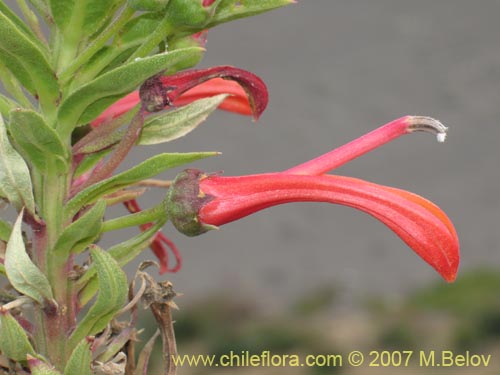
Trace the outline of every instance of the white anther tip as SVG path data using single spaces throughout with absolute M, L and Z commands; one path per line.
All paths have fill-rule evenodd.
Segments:
M 445 133 L 438 133 L 437 136 L 437 140 L 439 143 L 443 143 L 446 139 L 447 134 Z

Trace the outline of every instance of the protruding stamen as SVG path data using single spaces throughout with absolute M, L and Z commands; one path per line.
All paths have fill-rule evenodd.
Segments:
M 400 137 L 404 135 L 413 133 L 415 131 L 426 131 L 436 134 L 439 142 L 444 142 L 447 128 L 440 122 L 432 118 L 424 116 L 405 116 L 388 123 L 346 144 L 316 158 L 284 171 L 283 173 L 301 175 L 319 175 L 330 171 L 344 164 Z
M 430 132 L 431 133 L 436 134 L 438 142 L 443 143 L 446 138 L 448 128 L 439 121 L 433 118 L 425 116 L 408 116 L 408 121 L 409 125 L 408 130 L 409 132 L 420 131 Z

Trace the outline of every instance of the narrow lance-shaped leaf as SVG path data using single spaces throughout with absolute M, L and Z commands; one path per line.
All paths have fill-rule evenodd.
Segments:
M 20 293 L 30 297 L 36 301 L 43 305 L 45 301 L 53 298 L 50 285 L 46 277 L 36 266 L 31 260 L 27 253 L 23 239 L 21 229 L 23 214 L 22 210 L 15 223 L 9 240 L 7 244 L 5 259 L 5 266 L 8 279 L 12 286 Z
M 0 95 L 0 115 L 6 118 L 7 118 L 9 114 L 13 109 L 17 107 L 17 103 L 5 96 L 1 94 Z
M 59 94 L 59 89 L 56 77 L 41 49 L 36 45 L 9 19 L 4 14 L 0 12 L 0 53 L 0 59 L 9 69 L 12 73 L 28 90 L 32 89 L 31 94 L 37 95 L 42 106 L 48 109 L 53 109 Z
M 11 236 L 12 228 L 11 224 L 5 221 L 0 219 L 0 240 L 7 242 L 10 236 Z
M 31 214 L 35 214 L 35 208 L 31 178 L 27 165 L 23 159 L 12 146 L 7 136 L 7 132 L 2 118 L 0 115 L 0 197 L 6 198 L 18 211 L 24 206 Z
M 23 328 L 17 321 L 8 311 L 4 310 L 0 306 L 0 352 L 9 359 L 16 361 L 26 361 L 26 355 L 30 354 L 34 355 L 34 349 L 30 343 L 27 335 Z
M 225 93 L 208 98 L 198 100 L 192 103 L 173 110 L 146 118 L 141 134 L 137 143 L 140 145 L 150 145 L 168 142 L 182 137 L 194 130 L 228 97 Z M 86 154 L 94 153 L 106 149 L 115 144 L 123 137 L 124 130 L 117 130 L 93 141 L 85 145 L 78 149 L 79 153 Z
M 9 124 L 9 130 L 12 137 L 22 153 L 30 163 L 41 172 L 47 172 L 53 160 L 59 173 L 64 173 L 68 170 L 69 154 L 55 130 L 49 126 L 39 114 L 31 110 L 25 110 L 19 109 L 11 112 Z
M 92 375 L 91 366 L 92 359 L 91 346 L 91 342 L 88 338 L 83 338 L 73 351 L 69 359 L 68 360 L 64 370 L 64 375 Z
M 199 153 L 169 153 L 157 155 L 124 172 L 91 186 L 79 193 L 72 199 L 68 203 L 65 208 L 65 218 L 70 219 L 84 206 L 93 202 L 104 195 L 114 192 L 144 179 L 150 178 L 166 170 L 188 163 L 208 157 L 217 155 L 217 152 L 203 152 Z
M 106 207 L 106 204 L 104 200 L 100 200 L 81 217 L 67 227 L 65 229 L 58 239 L 55 245 L 52 253 L 52 257 L 59 259 L 63 261 L 68 257 L 70 253 L 78 253 L 87 247 L 99 236 Z
M 0 1 L 0 12 L 4 14 L 4 16 L 11 20 L 19 29 L 20 30 L 33 42 L 35 43 L 39 43 L 39 41 L 36 36 L 30 28 L 2 1 L 1 3 Z
M 167 220 L 166 215 L 165 218 L 158 221 L 150 228 L 126 241 L 114 246 L 107 251 L 118 263 L 122 267 L 129 262 L 134 259 L 145 249 L 149 246 L 155 235 L 163 226 Z M 95 276 L 96 272 L 95 268 L 91 266 L 79 281 L 80 286 L 82 290 L 79 296 L 81 306 L 83 306 L 90 301 L 98 290 L 98 281 Z
M 181 137 L 187 134 L 193 130 L 205 120 L 223 102 L 227 95 L 223 94 L 212 97 L 198 100 L 190 104 L 175 110 L 164 113 L 147 119 L 140 137 L 138 143 L 142 145 L 149 145 L 162 143 L 171 141 Z
M 208 29 L 222 23 L 228 22 L 236 19 L 253 16 L 265 12 L 281 7 L 295 3 L 295 0 L 222 0 L 217 7 L 214 15 L 207 26 Z
M 126 275 L 117 263 L 108 253 L 95 246 L 91 251 L 94 266 L 96 267 L 99 286 L 99 293 L 95 303 L 89 310 L 70 337 L 70 348 L 74 347 L 78 343 L 86 336 L 95 334 L 103 330 L 120 308 L 125 304 L 128 290 L 128 287 Z
M 73 126 L 77 126 L 90 122 L 99 115 L 102 111 L 121 97 L 132 91 L 150 77 L 156 74 L 166 70 L 171 66 L 185 59 L 191 58 L 193 54 L 199 53 L 200 49 L 193 47 L 134 60 L 102 75 L 86 85 L 82 87 L 67 98 L 62 104 L 59 111 L 59 123 L 63 125 L 60 131 L 63 135 L 67 135 L 73 130 Z
M 96 32 L 112 13 L 112 12 L 121 1 L 119 0 L 67 0 L 63 1 L 59 0 L 49 0 L 49 4 L 55 21 L 59 28 L 65 33 L 73 34 L 72 39 L 80 40 L 82 36 L 89 36 Z

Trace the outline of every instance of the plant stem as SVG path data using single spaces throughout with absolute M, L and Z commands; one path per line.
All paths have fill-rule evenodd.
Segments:
M 43 331 L 46 348 L 46 353 L 56 367 L 63 368 L 66 358 L 66 346 L 67 336 L 75 323 L 75 312 L 68 274 L 72 264 L 72 258 L 67 259 L 63 262 L 54 262 L 51 258 L 51 250 L 64 228 L 62 220 L 63 205 L 67 194 L 67 176 L 58 174 L 56 168 L 49 167 L 43 179 L 42 201 L 41 212 L 46 226 L 43 240 L 37 252 L 41 252 L 41 245 L 45 245 L 44 259 L 39 259 L 39 262 L 44 262 L 47 276 L 51 284 L 58 308 L 40 308 Z

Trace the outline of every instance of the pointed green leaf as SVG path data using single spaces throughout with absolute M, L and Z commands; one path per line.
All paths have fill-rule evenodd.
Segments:
M 148 36 L 154 32 L 163 19 L 165 15 L 160 12 L 147 12 L 149 13 L 144 13 L 139 16 L 134 18 L 127 23 L 118 37 L 119 44 L 142 44 L 146 40 Z
M 168 53 L 164 53 L 135 60 L 125 65 L 121 66 L 102 75 L 79 89 L 68 97 L 62 104 L 59 111 L 59 123 L 62 124 L 61 132 L 64 136 L 72 131 L 74 126 L 82 125 L 93 120 L 106 108 L 120 98 L 134 90 L 147 79 L 156 74 L 168 69 L 171 66 L 191 57 L 200 51 L 200 48 L 191 48 L 181 49 Z
M 10 20 L 33 42 L 36 43 L 34 44 L 39 43 L 39 41 L 36 36 L 30 28 L 2 1 L 0 1 L 0 13 L 3 13 L 5 17 L 6 17 Z
M 50 0 L 48 1 L 52 16 L 56 24 L 59 28 L 64 29 L 69 23 L 71 19 L 71 15 L 72 15 L 76 0 Z
M 30 355 L 27 356 L 28 360 L 28 367 L 30 368 L 31 372 L 32 375 L 61 375 L 61 373 L 60 372 L 56 370 L 54 366 L 50 365 L 41 359 L 37 357 L 34 357 Z
M 35 207 L 31 179 L 29 170 L 24 160 L 11 145 L 7 136 L 7 132 L 2 118 L 0 115 L 0 197 L 4 197 L 12 203 L 17 210 L 21 210 L 24 205 L 31 214 L 35 214 Z
M 80 341 L 80 342 L 73 351 L 69 359 L 68 360 L 64 370 L 64 375 L 92 375 L 91 365 L 92 359 L 91 346 L 91 342 L 85 338 Z
M 8 118 L 8 116 L 10 112 L 11 111 L 18 106 L 16 102 L 1 94 L 0 95 L 0 115 L 6 118 Z
M 138 143 L 142 145 L 149 145 L 168 142 L 181 137 L 187 134 L 193 130 L 207 118 L 223 101 L 228 96 L 224 94 L 198 100 L 186 106 L 154 116 L 148 118 L 145 123 Z
M 53 108 L 59 95 L 59 89 L 56 77 L 45 56 L 38 46 L 33 43 L 13 22 L 0 12 L 0 61 L 4 63 L 18 80 L 23 83 L 28 90 L 32 89 L 31 93 L 38 96 L 42 107 L 46 107 Z
M 219 24 L 241 18 L 253 16 L 265 12 L 281 7 L 294 3 L 294 0 L 222 0 L 216 9 L 215 15 L 213 17 L 210 21 L 208 27 L 212 27 Z
M 147 117 L 137 144 L 142 145 L 150 145 L 168 142 L 184 136 L 195 129 L 199 125 L 219 106 L 228 95 L 226 94 L 221 94 L 215 96 L 198 100 L 182 107 L 156 115 Z M 114 132 L 105 134 L 78 149 L 78 153 L 89 154 L 97 152 L 107 149 L 115 144 L 123 137 L 125 130 L 121 129 Z
M 31 110 L 19 109 L 11 112 L 9 123 L 9 131 L 16 144 L 18 145 L 20 152 L 24 155 L 26 160 L 41 172 L 48 172 L 53 160 L 57 170 L 61 174 L 67 172 L 70 157 L 68 152 L 55 130 L 47 125 L 43 118 L 37 113 Z
M 154 236 L 163 226 L 167 222 L 167 217 L 157 221 L 152 227 L 145 231 L 138 234 L 130 239 L 112 247 L 108 252 L 118 263 L 122 267 L 134 259 L 145 249 L 149 246 Z M 96 271 L 94 267 L 91 266 L 79 281 L 79 285 L 82 290 L 79 296 L 81 306 L 83 306 L 90 301 L 98 290 L 98 284 L 97 279 L 95 276 Z
M 94 34 L 106 21 L 108 17 L 112 16 L 117 6 L 123 1 L 119 0 L 49 0 L 50 7 L 55 21 L 58 27 L 65 33 L 74 33 L 73 39 L 79 40 L 83 36 L 88 36 Z
M 92 335 L 98 333 L 104 329 L 114 316 L 126 302 L 128 290 L 128 285 L 126 275 L 114 259 L 108 253 L 95 246 L 91 251 L 93 263 L 97 271 L 97 276 L 99 287 L 99 293 L 95 303 L 89 310 L 70 337 L 70 347 L 73 347 L 88 335 Z
M 202 152 L 200 153 L 170 153 L 160 154 L 153 157 L 126 171 L 91 186 L 82 191 L 69 201 L 65 208 L 65 218 L 69 220 L 84 206 L 93 202 L 98 198 L 116 191 L 145 179 L 150 178 L 166 170 L 204 158 L 217 155 L 217 152 Z
M 0 352 L 11 360 L 18 361 L 26 361 L 27 354 L 31 354 L 34 355 L 34 349 L 30 343 L 27 335 L 23 328 L 11 314 L 0 307 Z
M 6 275 L 5 265 L 4 267 L 4 265 L 0 263 L 0 274 L 5 275 Z
M 0 240 L 7 242 L 11 234 L 12 230 L 12 225 L 9 223 L 5 221 L 0 219 Z
M 20 293 L 30 297 L 43 305 L 46 300 L 52 299 L 52 291 L 49 282 L 45 276 L 35 265 L 27 254 L 21 231 L 23 212 L 21 212 L 18 217 L 15 223 L 9 240 L 7 244 L 5 258 L 5 266 L 8 279 L 12 286 Z
M 96 204 L 77 220 L 64 229 L 64 230 L 54 246 L 53 252 L 52 256 L 61 259 L 66 259 L 70 253 L 78 253 L 85 249 L 97 239 L 100 233 L 102 225 L 104 213 L 106 208 L 106 204 L 104 200 L 99 200 Z
M 82 162 L 78 165 L 74 173 L 74 177 L 76 178 L 82 175 L 92 169 L 101 160 L 108 154 L 114 150 L 110 148 L 102 151 L 99 151 L 85 156 L 85 157 Z

